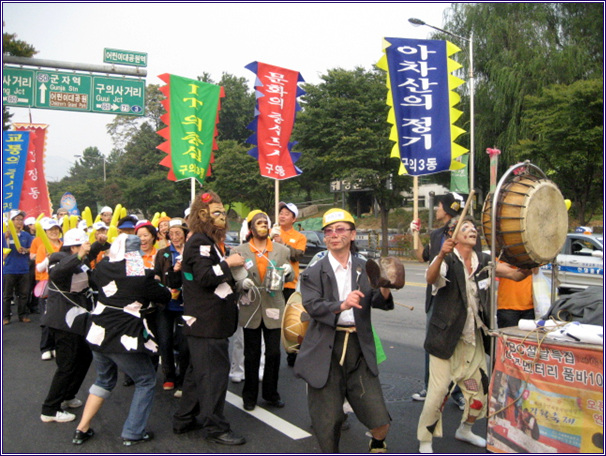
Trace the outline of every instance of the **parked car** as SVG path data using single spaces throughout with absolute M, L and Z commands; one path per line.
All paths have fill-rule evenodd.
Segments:
M 239 239 L 238 238 L 239 236 L 237 232 L 233 232 L 229 231 L 226 234 L 225 244 L 226 248 L 228 251 L 240 245 Z
M 603 235 L 593 235 L 578 233 L 569 233 L 561 252 L 557 255 L 558 272 L 557 276 L 560 290 L 578 290 L 587 288 L 589 286 L 603 286 L 604 282 L 603 257 Z M 552 271 L 552 263 L 541 267 L 545 271 Z
M 324 235 L 322 231 L 300 231 L 305 235 L 307 239 L 306 251 L 303 256 L 299 262 L 300 267 L 303 268 L 307 267 L 311 260 L 315 255 L 317 253 L 323 251 L 327 249 L 324 240 Z

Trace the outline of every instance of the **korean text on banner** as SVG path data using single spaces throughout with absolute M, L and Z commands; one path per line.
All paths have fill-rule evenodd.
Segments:
M 389 140 L 396 141 L 391 156 L 401 160 L 399 173 L 417 176 L 458 169 L 464 166 L 456 158 L 469 150 L 453 142 L 465 131 L 453 124 L 463 113 L 453 107 L 460 102 L 460 96 L 453 90 L 464 82 L 450 73 L 462 66 L 448 57 L 461 50 L 449 41 L 394 38 L 384 38 L 384 55 L 376 65 L 387 72 L 388 97 L 387 104 L 391 106 L 387 121 L 393 125 Z
M 494 369 L 489 390 L 489 414 L 487 439 L 489 451 L 499 453 L 603 453 L 603 389 L 604 385 L 603 354 L 601 347 L 592 348 L 585 344 L 579 346 L 554 344 L 543 341 L 539 347 L 526 336 L 514 337 L 508 334 L 506 338 L 498 336 Z
M 3 213 L 19 208 L 21 194 L 23 183 L 30 138 L 29 132 L 21 131 L 3 131 L 3 162 L 2 166 L 3 182 L 3 206 L 2 211 Z
M 30 131 L 30 146 L 27 155 L 27 159 L 19 209 L 23 210 L 29 216 L 37 217 L 41 213 L 48 214 L 52 214 L 52 209 L 45 174 L 45 166 L 46 134 L 48 130 L 48 124 L 43 124 L 15 123 L 13 125 L 16 131 Z
M 168 113 L 161 118 L 168 127 L 157 132 L 168 141 L 161 144 L 158 148 L 168 154 L 159 164 L 170 168 L 168 175 L 169 180 L 179 181 L 185 179 L 194 178 L 202 185 L 206 176 L 210 174 L 210 165 L 213 161 L 213 155 L 212 151 L 217 149 L 215 139 L 217 134 L 218 112 L 220 108 L 220 98 L 224 96 L 222 87 L 207 83 L 170 74 L 165 74 L 158 77 L 168 84 L 160 89 L 167 99 L 162 102 Z
M 298 82 L 305 82 L 299 72 L 278 67 L 259 62 L 253 62 L 245 67 L 258 75 L 255 83 L 256 95 L 256 107 L 255 118 L 247 128 L 256 132 L 246 141 L 256 146 L 247 153 L 258 160 L 261 175 L 265 177 L 282 180 L 297 176 L 303 172 L 294 165 L 299 158 L 301 154 L 290 152 L 295 143 L 289 142 L 295 120 L 296 111 L 301 110 L 296 97 L 306 94 L 304 90 L 298 87 Z

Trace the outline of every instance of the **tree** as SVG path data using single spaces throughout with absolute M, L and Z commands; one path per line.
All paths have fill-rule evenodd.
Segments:
M 39 52 L 31 45 L 22 40 L 18 40 L 16 34 L 3 33 L 3 53 L 6 55 L 21 57 L 32 57 Z M 12 116 L 4 105 L 3 108 L 3 131 L 9 130 L 10 125 L 10 120 Z
M 388 213 L 390 209 L 400 205 L 401 199 L 399 195 L 406 183 L 406 178 L 397 175 L 399 160 L 389 157 L 393 144 L 389 139 L 390 126 L 387 122 L 388 107 L 385 102 L 387 93 L 385 72 L 377 70 L 368 71 L 362 68 L 357 68 L 351 71 L 340 69 L 329 70 L 326 75 L 321 76 L 322 82 L 317 85 L 308 84 L 303 87 L 307 93 L 302 99 L 303 110 L 298 117 L 293 136 L 300 143 L 296 150 L 302 152 L 302 158 L 298 164 L 304 173 L 296 179 L 299 184 L 310 196 L 312 189 L 322 186 L 328 190 L 331 179 L 347 180 L 369 190 L 380 207 L 384 242 L 384 254 L 386 250 Z M 353 199 L 360 197 L 353 193 Z
M 543 166 L 543 171 L 551 178 L 556 179 L 563 194 L 573 202 L 573 208 L 581 225 L 586 224 L 597 210 L 603 210 L 603 129 L 603 81 L 598 79 L 583 81 L 578 81 L 570 85 L 555 85 L 544 89 L 540 96 L 528 96 L 525 102 L 527 106 L 522 118 L 522 123 L 527 131 L 533 132 L 512 149 L 520 160 L 529 159 Z
M 468 37 L 472 31 L 474 36 L 475 111 L 475 143 L 477 177 L 481 187 L 488 188 L 489 176 L 488 156 L 483 151 L 488 147 L 496 147 L 502 150 L 500 164 L 501 172 L 513 164 L 512 146 L 528 134 L 521 122 L 526 106 L 527 96 L 533 96 L 540 93 L 542 88 L 554 84 L 571 84 L 575 81 L 603 76 L 603 4 L 513 3 L 454 3 L 443 28 L 457 35 Z M 461 59 L 464 69 L 469 68 L 468 53 L 463 52 L 456 55 Z M 463 120 L 468 123 L 462 127 L 469 131 L 469 116 L 467 111 Z M 460 105 L 464 106 L 469 102 L 464 99 Z M 439 35 L 452 41 L 456 39 Z M 456 43 L 463 48 L 466 43 Z
M 254 118 L 255 96 L 247 87 L 247 82 L 245 78 L 241 77 L 237 77 L 227 73 L 223 73 L 219 85 L 223 87 L 225 92 L 225 97 L 221 99 L 221 109 L 219 113 L 218 135 L 218 139 L 223 140 L 233 140 L 243 143 L 251 136 L 252 132 L 246 128 Z

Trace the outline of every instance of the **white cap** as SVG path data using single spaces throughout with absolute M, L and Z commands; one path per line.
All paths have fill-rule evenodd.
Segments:
M 82 220 L 78 222 L 77 228 L 82 230 L 85 231 L 89 228 L 88 227 L 86 220 Z
M 102 229 L 109 230 L 109 228 L 103 221 L 99 221 L 93 224 L 93 229 L 96 230 L 100 230 Z
M 102 208 L 99 213 L 101 214 L 109 212 L 111 215 L 113 212 L 112 207 L 106 206 Z
M 33 217 L 27 217 L 24 221 L 24 225 L 34 225 L 36 221 L 37 220 Z
M 11 210 L 9 213 L 9 219 L 12 220 L 16 217 L 20 215 L 24 217 L 25 217 L 26 213 L 25 212 L 18 209 L 14 210 Z
M 42 225 L 42 228 L 46 231 L 51 229 L 54 227 L 59 228 L 62 232 L 61 228 L 62 228 L 60 223 L 56 220 L 51 218 L 48 218 L 48 220 L 44 221 Z
M 76 246 L 81 245 L 89 241 L 88 235 L 82 230 L 77 228 L 73 228 L 75 229 L 71 229 L 65 233 L 64 238 L 63 246 Z
M 186 208 L 184 212 L 184 217 L 188 217 L 188 214 L 189 216 L 191 210 L 190 208 Z
M 299 217 L 298 216 L 298 209 L 295 204 L 291 203 L 280 202 L 279 205 L 279 210 L 280 210 L 285 207 L 291 212 L 294 214 L 295 218 Z

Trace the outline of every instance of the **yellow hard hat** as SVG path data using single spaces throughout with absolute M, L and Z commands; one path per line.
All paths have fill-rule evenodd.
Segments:
M 252 210 L 254 211 L 250 211 L 246 218 L 247 222 L 250 224 L 254 216 L 258 214 L 263 214 L 267 216 L 268 215 L 264 212 L 260 210 Z
M 324 215 L 322 221 L 322 229 L 331 224 L 338 222 L 348 222 L 352 224 L 355 229 L 355 222 L 353 216 L 349 212 L 342 209 L 334 208 L 327 211 Z

